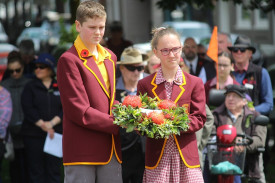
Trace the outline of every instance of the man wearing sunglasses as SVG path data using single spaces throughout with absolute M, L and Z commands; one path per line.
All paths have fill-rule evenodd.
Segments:
M 273 100 L 272 87 L 270 77 L 266 69 L 258 66 L 250 62 L 252 55 L 256 50 L 251 44 L 250 39 L 246 36 L 238 36 L 233 46 L 227 48 L 232 52 L 232 55 L 235 62 L 233 74 L 238 82 L 243 85 L 247 88 L 248 92 L 254 103 L 255 110 L 265 115 L 269 114 L 273 107 Z
M 131 47 L 124 49 L 121 55 L 121 61 L 118 61 L 117 63 L 121 72 L 121 76 L 117 79 L 116 92 L 116 98 L 119 102 L 123 102 L 125 96 L 130 95 L 136 95 L 137 91 L 137 84 L 139 80 L 145 76 L 144 69 L 144 62 L 147 58 L 140 53 L 137 49 Z M 135 182 L 142 182 L 143 175 L 145 163 L 144 157 L 143 146 L 143 140 L 136 132 L 126 133 L 126 130 L 121 128 L 120 131 L 121 138 L 122 156 L 122 175 L 124 183 Z
M 253 102 L 254 110 L 264 115 L 269 115 L 269 114 L 273 108 L 273 98 L 272 87 L 270 77 L 266 69 L 261 67 L 254 64 L 250 61 L 252 59 L 252 55 L 256 50 L 251 44 L 251 40 L 246 36 L 238 36 L 233 46 L 228 47 L 232 54 L 233 58 L 235 62 L 233 74 L 238 82 L 246 88 Z M 264 167 L 260 166 L 261 169 L 261 182 L 265 182 L 265 177 L 263 172 L 263 168 Z M 260 157 L 260 165 L 262 165 L 262 154 Z

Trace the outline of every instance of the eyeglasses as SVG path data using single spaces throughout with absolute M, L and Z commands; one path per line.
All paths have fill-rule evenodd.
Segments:
M 49 66 L 43 65 L 38 65 L 40 66 L 35 66 L 35 70 L 39 68 L 40 69 L 44 69 L 48 67 Z
M 181 47 L 174 47 L 170 49 L 166 48 L 161 49 L 160 52 L 161 52 L 163 56 L 165 56 L 169 55 L 172 50 L 173 54 L 174 54 L 178 53 L 181 49 Z
M 13 74 L 15 72 L 16 73 L 20 73 L 22 68 L 17 68 L 19 69 L 13 69 L 15 70 L 9 69 L 10 74 Z
M 238 51 L 239 49 L 241 53 L 244 53 L 246 50 L 246 48 L 242 48 L 234 47 L 233 49 L 232 47 L 232 52 L 237 53 Z
M 139 72 L 143 70 L 144 70 L 144 66 L 135 66 L 125 65 L 125 68 L 130 71 L 133 72 L 136 70 L 140 71 Z

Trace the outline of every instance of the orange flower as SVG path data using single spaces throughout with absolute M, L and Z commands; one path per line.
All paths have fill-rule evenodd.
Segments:
M 158 107 L 160 109 L 173 109 L 177 106 L 176 105 L 172 100 L 166 100 L 168 99 L 164 100 L 163 100 L 159 102 Z
M 165 117 L 164 117 L 163 113 L 159 113 L 154 111 L 152 113 L 151 111 L 148 115 L 148 118 L 151 118 L 153 123 L 155 123 L 159 125 L 163 124 L 164 122 Z
M 134 108 L 140 107 L 142 106 L 142 102 L 139 96 L 133 95 L 129 95 L 127 96 L 126 96 L 122 104 L 122 105 L 129 106 L 129 105 L 133 107 Z

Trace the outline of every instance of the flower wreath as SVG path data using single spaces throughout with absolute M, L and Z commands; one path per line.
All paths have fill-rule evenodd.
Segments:
M 157 139 L 160 138 L 168 138 L 171 134 L 180 135 L 180 133 L 188 130 L 190 121 L 185 107 L 180 107 L 176 105 L 173 101 L 169 100 L 165 100 L 157 101 L 156 98 L 151 98 L 146 94 L 138 96 L 132 95 L 126 96 L 123 103 L 118 104 L 114 105 L 114 109 L 112 110 L 114 118 L 114 124 L 121 126 L 122 128 L 126 128 L 126 132 L 131 132 L 135 130 L 139 131 L 140 135 L 145 135 L 148 137 Z

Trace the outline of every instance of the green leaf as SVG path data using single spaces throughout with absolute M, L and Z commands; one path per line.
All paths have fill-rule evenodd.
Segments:
M 135 125 L 128 125 L 126 129 L 127 134 L 128 133 L 134 131 Z

